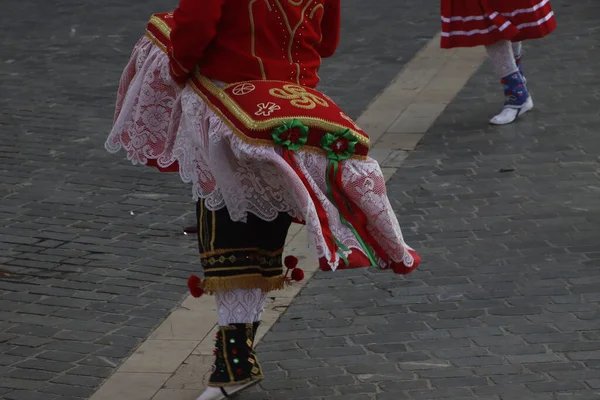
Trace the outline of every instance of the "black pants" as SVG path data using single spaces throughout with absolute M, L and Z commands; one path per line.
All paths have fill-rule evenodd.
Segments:
M 206 208 L 204 201 L 200 200 L 197 204 L 198 234 L 201 261 L 204 272 L 205 281 L 204 288 L 209 293 L 219 290 L 242 289 L 250 289 L 259 288 L 265 291 L 280 289 L 284 286 L 282 259 L 283 249 L 292 218 L 287 214 L 282 213 L 273 221 L 265 221 L 252 214 L 248 215 L 247 222 L 236 222 L 232 221 L 226 208 L 215 211 L 211 211 Z

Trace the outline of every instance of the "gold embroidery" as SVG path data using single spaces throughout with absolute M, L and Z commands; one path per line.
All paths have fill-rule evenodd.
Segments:
M 221 249 L 205 252 L 200 254 L 201 259 L 202 258 L 220 255 L 228 253 L 243 252 L 255 252 L 265 256 L 274 257 L 281 255 L 283 252 L 283 248 L 275 251 L 270 251 L 264 250 L 254 247 L 251 248 L 233 248 Z
M 156 16 L 152 16 L 150 19 L 150 24 L 154 25 L 165 37 L 170 38 L 171 29 L 165 22 Z M 147 31 L 146 36 L 150 38 L 152 42 L 158 46 L 163 52 L 167 53 L 167 49 L 154 35 Z M 178 60 L 172 55 L 169 55 L 186 74 L 189 74 L 190 71 L 182 66 Z M 179 74 L 171 68 L 171 70 L 175 75 L 179 77 L 184 75 Z
M 287 15 L 283 7 L 279 1 L 280 0 L 274 0 L 281 13 L 285 23 L 287 29 L 290 34 L 292 33 L 292 29 Z M 294 37 L 290 37 L 290 40 L 294 39 L 292 38 Z M 290 62 L 292 62 L 292 61 L 290 57 Z
M 255 3 L 260 0 L 251 0 L 248 7 L 250 23 L 251 27 L 251 53 L 253 57 L 257 59 L 261 73 L 262 79 L 265 80 L 266 78 L 266 74 L 262 58 L 256 54 L 256 44 L 255 23 L 253 11 L 253 7 Z M 267 0 L 265 0 L 266 4 L 271 12 L 271 8 Z
M 323 99 L 318 96 L 308 92 L 306 89 L 301 86 L 291 84 L 283 85 L 283 88 L 274 88 L 269 90 L 269 94 L 274 97 L 289 100 L 292 106 L 304 109 L 312 109 L 319 105 L 325 107 L 329 107 L 329 104 Z
M 208 294 L 213 294 L 217 291 L 239 289 L 260 289 L 265 292 L 283 289 L 286 285 L 288 283 L 283 275 L 267 278 L 257 273 L 255 274 L 249 274 L 230 277 L 207 277 L 204 281 L 204 291 Z
M 288 59 L 290 63 L 295 64 L 296 70 L 296 83 L 300 84 L 300 67 L 299 63 L 294 62 L 292 54 L 292 50 L 296 33 L 298 29 L 304 21 L 304 17 L 307 9 L 312 4 L 312 0 L 307 1 L 307 2 L 301 13 L 298 23 L 292 28 L 288 17 L 284 9 L 279 0 L 275 0 L 276 3 L 284 19 L 285 24 L 287 29 L 290 36 L 288 44 Z M 292 2 L 291 0 L 287 1 L 294 5 L 298 6 L 302 4 L 302 0 L 300 0 L 297 4 Z
M 259 269 L 263 272 L 271 272 L 284 269 L 282 266 L 270 267 L 262 267 L 259 265 L 243 265 L 245 266 L 222 267 L 214 268 L 210 268 L 209 271 L 210 273 L 217 272 L 221 272 L 241 270 L 250 268 L 255 269 Z M 257 272 L 253 272 L 248 274 L 236 274 L 235 277 L 239 276 L 259 274 L 258 270 Z
M 305 13 L 309 7 L 313 2 L 312 0 L 308 0 L 306 4 L 302 11 L 298 22 L 291 33 L 290 41 L 288 45 L 288 53 L 290 58 L 290 62 L 292 62 L 292 50 L 294 42 L 295 37 L 298 30 L 304 21 Z M 295 63 L 296 65 L 296 82 L 300 85 L 300 79 L 301 69 L 299 63 Z
M 282 253 L 283 255 L 283 248 L 278 250 L 272 251 L 261 249 L 257 250 L 259 254 L 271 257 L 276 257 L 281 255 Z
M 317 10 L 319 9 L 323 10 L 323 14 L 324 12 L 324 6 L 321 4 L 317 4 L 311 11 L 309 15 L 309 17 L 311 20 L 314 16 Z
M 173 59 L 179 67 L 180 68 L 186 73 L 189 73 L 190 71 L 184 67 L 182 65 L 175 57 L 172 53 L 171 55 L 171 59 Z
M 171 29 L 162 19 L 154 15 L 150 18 L 150 24 L 151 24 L 157 28 L 165 37 L 170 37 Z
M 198 224 L 199 230 L 199 236 L 201 244 L 201 249 L 208 249 L 208 240 L 210 239 L 208 235 L 207 226 L 208 221 L 206 221 L 205 212 L 204 199 L 200 199 L 200 212 Z
M 292 0 L 288 0 L 288 3 L 292 4 L 294 6 L 299 6 L 301 5 L 303 0 L 300 0 L 296 2 Z
M 293 61 L 292 50 L 293 46 L 295 37 L 298 29 L 304 21 L 304 17 L 307 9 L 313 2 L 312 0 L 307 1 L 306 5 L 302 10 L 300 17 L 296 25 L 292 28 L 288 17 L 279 0 L 275 0 L 276 3 L 282 14 L 287 29 L 290 36 L 288 44 L 288 59 L 290 63 L 295 64 L 296 70 L 296 83 L 300 84 L 300 64 Z M 294 3 L 290 0 L 287 1 L 294 6 L 299 6 L 302 4 L 302 0 L 297 3 Z
M 318 117 L 300 116 L 292 116 L 272 118 L 261 121 L 255 121 L 231 99 L 215 84 L 207 78 L 196 72 L 196 77 L 202 85 L 206 89 L 221 100 L 229 111 L 233 113 L 249 130 L 258 131 L 266 131 L 271 130 L 292 119 L 297 119 L 303 122 L 307 126 L 321 129 L 327 131 L 334 131 L 347 129 L 347 127 Z M 241 131 L 220 111 L 218 107 L 214 106 L 204 94 L 196 85 L 193 80 L 188 82 L 194 90 L 210 108 L 214 112 L 220 117 L 223 121 L 240 139 L 246 143 L 259 146 L 273 146 L 273 141 L 269 139 L 256 139 L 248 137 Z M 351 129 L 350 132 L 357 140 L 360 143 L 366 147 L 370 147 L 370 139 Z M 326 154 L 325 150 L 318 148 L 305 146 L 302 150 L 318 154 Z M 355 155 L 351 159 L 364 160 L 368 158 L 366 156 Z
M 206 252 L 200 254 L 200 257 L 203 258 L 234 252 L 255 251 L 259 250 L 256 248 L 242 248 L 238 249 L 222 249 Z
M 261 103 L 257 104 L 258 109 L 254 114 L 258 116 L 264 116 L 269 117 L 272 113 L 281 109 L 281 107 L 275 103 L 271 102 L 266 102 L 268 103 Z
M 223 356 L 225 362 L 227 371 L 229 376 L 230 382 L 234 382 L 235 380 L 232 370 L 232 369 L 227 356 Z M 227 349 L 229 345 L 226 340 L 227 340 L 225 333 L 221 333 L 221 335 L 222 347 L 223 351 L 228 351 L 225 349 Z
M 360 129 L 353 119 L 352 119 L 347 115 L 344 112 L 340 111 L 340 116 L 346 120 L 350 123 L 351 123 L 354 128 L 356 129 Z
M 155 45 L 161 49 L 164 53 L 167 53 L 167 49 L 166 48 L 151 32 L 147 31 L 146 30 L 146 35 L 153 43 Z
M 259 261 L 262 269 L 268 270 L 276 268 L 279 268 L 281 265 L 281 259 L 279 258 L 271 258 L 261 257 Z M 272 265 L 276 265 L 275 267 L 271 267 Z M 267 265 L 270 267 L 265 267 L 265 265 Z
M 227 260 L 232 263 L 233 263 L 238 259 L 233 255 L 232 255 L 228 257 L 221 255 L 221 256 L 217 258 L 213 257 L 205 258 L 202 261 L 211 265 L 211 266 L 217 263 L 223 263 Z M 213 270 L 218 270 L 216 269 L 210 269 Z
M 281 255 L 275 256 L 269 256 L 261 255 L 258 259 L 259 264 L 261 269 L 265 269 L 267 270 L 281 267 Z M 239 258 L 232 254 L 228 256 L 222 255 L 218 256 L 202 257 L 202 262 L 205 264 L 210 264 L 211 266 L 218 263 L 222 265 L 225 261 L 229 261 L 231 263 L 235 263 Z M 253 265 L 249 266 L 245 265 L 246 266 L 235 266 L 227 267 L 211 268 L 211 271 L 227 270 L 232 269 L 249 268 L 256 268 L 257 266 Z M 246 256 L 241 258 L 246 259 Z M 275 268 L 270 266 L 275 265 Z M 263 252 L 259 252 L 260 255 Z
M 175 76 L 180 77 L 186 76 L 185 72 L 184 74 L 180 74 L 175 71 L 171 66 L 170 68 L 170 72 L 172 72 Z
M 211 236 L 210 247 L 211 251 L 214 251 L 215 250 L 214 245 L 216 238 L 216 215 L 215 211 L 212 211 L 211 214 L 212 229 Z
M 255 85 L 248 83 L 242 83 L 237 85 L 237 86 L 233 88 L 232 93 L 237 96 L 240 96 L 248 94 L 252 92 L 256 89 Z
M 321 19 L 319 22 L 319 26 L 321 26 L 320 31 L 320 36 L 318 44 L 320 45 L 322 43 L 323 37 L 322 23 L 325 11 L 323 4 L 317 4 L 311 11 L 311 12 L 308 18 L 313 19 L 315 14 L 317 10 L 321 9 L 322 10 L 321 15 Z M 319 82 L 321 79 L 318 73 L 318 67 L 315 71 L 315 74 Z M 319 65 L 322 65 L 322 59 L 320 55 L 318 55 L 319 59 Z

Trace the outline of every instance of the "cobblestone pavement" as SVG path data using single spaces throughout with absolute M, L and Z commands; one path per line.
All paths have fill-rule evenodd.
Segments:
M 600 79 L 596 49 L 600 48 L 600 3 L 595 0 L 554 0 L 560 28 L 554 36 L 526 47 L 525 67 L 538 108 L 514 125 L 495 129 L 485 124 L 502 102 L 499 86 L 484 67 L 476 74 L 390 181 L 389 189 L 409 243 L 419 250 L 425 261 L 419 271 L 404 279 L 374 270 L 317 274 L 262 342 L 258 351 L 268 376 L 259 390 L 242 398 L 246 400 L 272 399 L 385 400 L 467 399 L 490 400 L 569 400 L 600 399 L 600 186 L 599 170 L 600 138 Z
M 171 9 L 174 2 L 158 0 L 135 2 L 81 0 L 77 2 L 57 1 L 5 0 L 0 18 L 0 219 L 0 398 L 10 400 L 65 400 L 86 398 L 184 297 L 187 274 L 198 269 L 195 241 L 181 235 L 182 227 L 194 220 L 189 188 L 175 176 L 131 166 L 119 156 L 107 155 L 102 146 L 111 122 L 116 85 L 131 48 L 141 34 L 150 13 Z M 340 54 L 328 63 L 322 74 L 328 85 L 323 87 L 356 117 L 438 28 L 435 13 L 419 7 L 419 0 L 373 2 L 344 1 L 344 39 Z

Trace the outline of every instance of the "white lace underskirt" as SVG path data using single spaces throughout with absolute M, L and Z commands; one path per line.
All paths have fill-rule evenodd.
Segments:
M 122 76 L 118 93 L 114 125 L 104 147 L 112 154 L 124 148 L 131 163 L 145 165 L 151 159 L 164 169 L 178 162 L 180 178 L 192 186 L 193 199 L 203 198 L 207 207 L 212 210 L 227 208 L 233 221 L 243 221 L 250 212 L 267 221 L 273 220 L 282 211 L 306 223 L 310 243 L 320 259 L 332 260 L 324 239 L 317 212 L 306 188 L 293 170 L 282 157 L 279 148 L 247 144 L 238 138 L 189 86 L 180 87 L 169 76 L 169 57 L 144 36 L 136 45 Z M 368 229 L 388 253 L 388 260 L 379 259 L 382 268 L 391 263 L 402 263 L 410 267 L 414 262 L 403 239 L 400 227 L 386 194 L 385 181 L 377 162 L 369 157 L 367 160 L 346 160 L 341 163 L 343 174 L 342 181 L 348 196 L 365 212 L 369 222 Z M 299 151 L 294 154 L 297 165 L 302 171 L 327 212 L 331 231 L 347 248 L 360 250 L 361 246 L 353 234 L 340 220 L 338 211 L 328 198 L 325 173 L 328 161 L 324 155 Z M 336 253 L 329 267 L 335 270 L 341 258 Z

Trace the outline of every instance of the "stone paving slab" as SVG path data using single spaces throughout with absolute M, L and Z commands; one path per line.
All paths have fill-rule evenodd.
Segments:
M 76 3 L 63 1 L 43 2 L 6 0 L 0 22 L 0 127 L 2 134 L 0 156 L 0 398 L 12 400 L 38 399 L 65 400 L 88 397 L 184 298 L 187 274 L 198 269 L 194 239 L 181 236 L 181 228 L 194 219 L 189 189 L 177 177 L 135 167 L 103 150 L 103 142 L 111 123 L 116 86 L 123 66 L 150 13 L 173 8 L 172 2 L 155 0 L 139 3 L 81 1 Z M 351 0 L 344 3 L 344 37 L 339 55 L 328 62 L 321 75 L 328 84 L 322 88 L 356 117 L 437 30 L 437 20 L 415 0 L 372 4 Z M 160 381 L 161 372 L 138 376 L 142 382 Z
M 560 28 L 553 36 L 526 47 L 525 65 L 537 109 L 516 124 L 500 128 L 487 126 L 487 117 L 494 115 L 502 101 L 500 88 L 485 66 L 472 78 L 390 180 L 389 189 L 408 242 L 419 250 L 425 260 L 419 271 L 403 279 L 372 269 L 317 274 L 259 345 L 259 353 L 268 377 L 259 389 L 242 397 L 246 400 L 272 399 L 417 400 L 440 399 L 517 400 L 600 399 L 600 326 L 599 322 L 600 206 L 598 199 L 600 138 L 598 58 L 592 51 L 600 45 L 599 27 L 600 3 L 592 0 L 574 2 L 554 0 Z

